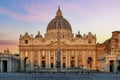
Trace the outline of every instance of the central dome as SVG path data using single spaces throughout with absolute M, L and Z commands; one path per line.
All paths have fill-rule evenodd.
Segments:
M 56 12 L 56 17 L 50 21 L 47 27 L 47 31 L 50 30 L 56 29 L 57 30 L 67 30 L 72 32 L 72 29 L 70 24 L 64 17 L 63 19 L 62 13 L 60 9 L 60 8 L 59 6 L 57 13 Z

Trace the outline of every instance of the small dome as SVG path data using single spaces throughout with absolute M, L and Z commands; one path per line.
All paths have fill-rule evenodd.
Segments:
M 81 38 L 82 36 L 81 37 L 80 32 L 79 30 L 77 35 L 76 33 L 76 36 L 77 38 Z
M 42 38 L 41 34 L 40 36 L 40 31 L 38 31 L 38 34 L 34 37 L 37 38 Z
M 60 8 L 59 6 L 57 13 L 56 12 L 56 17 L 50 21 L 47 27 L 47 31 L 52 29 L 56 29 L 59 30 L 57 29 L 63 30 L 67 30 L 72 31 L 72 29 L 70 24 L 64 17 L 63 19 L 62 13 L 60 9 Z

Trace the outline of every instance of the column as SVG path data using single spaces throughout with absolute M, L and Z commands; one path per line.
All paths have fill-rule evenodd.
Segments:
M 106 60 L 106 66 L 105 70 L 106 72 L 110 72 L 110 65 L 109 60 Z
M 117 60 L 114 60 L 114 72 L 117 72 Z
M 61 59 L 60 60 L 61 64 L 61 68 L 63 68 L 63 63 L 62 56 L 63 58 L 62 54 L 63 56 L 63 51 L 61 49 Z
M 34 66 L 33 55 L 33 51 L 31 51 L 30 54 L 30 69 L 32 72 L 34 68 L 33 64 Z
M 14 65 L 11 65 L 12 63 L 11 57 L 9 61 L 7 59 L 7 68 L 9 68 L 8 72 L 11 72 L 12 70 L 12 66 Z M 9 63 L 8 64 L 8 62 L 9 62 Z M 8 65 L 9 65 L 9 66 L 8 67 Z
M 39 63 L 41 69 L 41 57 L 42 51 L 39 51 Z
M 50 57 L 49 50 L 47 50 L 46 53 L 47 56 L 48 54 L 47 58 L 48 56 L 47 60 L 48 64 L 47 62 L 48 68 L 50 68 Z
M 54 61 L 54 68 L 56 68 L 56 53 L 55 50 L 53 56 L 54 54 L 54 59 L 53 57 Z
M 68 67 L 68 55 L 67 54 L 68 54 L 66 49 L 66 68 Z
M 70 69 L 70 57 L 71 51 L 69 49 L 68 58 L 68 66 Z
M 75 51 L 75 67 L 78 67 L 78 51 Z
M 93 52 L 94 56 L 94 60 L 93 69 L 96 69 L 96 54 L 94 50 Z
M 81 53 L 79 49 L 78 52 L 78 66 L 80 69 L 81 65 L 81 60 L 82 62 L 81 58 L 82 58 L 80 54 Z
M 49 58 L 48 51 L 45 51 L 46 59 L 46 68 L 49 68 Z
M 42 56 L 45 56 L 45 69 L 47 66 L 47 61 L 46 57 L 47 57 L 44 49 L 42 52 Z
M 3 71 L 3 62 L 1 58 L 1 74 Z
M 50 49 L 48 52 L 49 59 L 48 57 L 49 61 L 48 59 L 49 63 L 48 61 L 49 67 L 50 69 L 51 67 L 51 60 Z M 53 53 L 53 55 L 54 55 L 54 54 Z M 54 59 L 54 58 L 53 57 L 53 59 Z M 54 64 L 54 63 L 53 62 L 53 64 Z
M 86 63 L 86 56 L 85 52 L 86 54 L 85 50 L 83 50 L 82 59 L 83 68 L 87 68 Z
M 40 51 L 38 51 L 38 65 L 40 68 Z
M 24 52 L 22 51 L 20 51 L 20 71 L 24 71 Z

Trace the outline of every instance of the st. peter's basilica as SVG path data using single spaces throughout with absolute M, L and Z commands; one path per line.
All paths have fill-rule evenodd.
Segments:
M 41 34 L 39 30 L 38 33 L 36 36 L 31 35 L 26 32 L 24 35 L 20 35 L 19 43 L 20 63 L 20 71 L 73 71 L 81 69 L 88 70 L 86 69 L 93 70 L 97 70 L 109 72 L 116 72 L 120 70 L 120 31 L 116 31 L 112 32 L 112 37 L 104 42 L 103 44 L 100 44 L 96 42 L 96 35 L 95 35 L 90 32 L 87 34 L 81 35 L 79 31 L 77 32 L 79 33 L 74 35 L 72 32 L 72 28 L 69 22 L 63 17 L 62 12 L 59 7 L 56 13 L 56 15 L 49 23 L 46 29 L 46 34 L 45 32 L 44 38 Z

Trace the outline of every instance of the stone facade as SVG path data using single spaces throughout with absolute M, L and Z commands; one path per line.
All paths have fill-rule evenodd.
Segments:
M 9 52 L 9 50 L 5 50 L 4 53 L 0 53 L 0 70 L 1 74 L 3 72 L 18 72 L 19 70 L 19 57 L 14 55 Z
M 106 65 L 109 60 L 109 54 L 111 54 L 120 53 L 120 52 L 118 52 L 120 50 L 120 46 L 117 47 L 119 48 L 114 48 L 114 50 L 111 48 L 110 50 L 112 50 L 110 53 L 109 49 L 109 45 L 108 44 L 113 45 L 114 45 L 113 41 L 114 43 L 114 40 L 116 42 L 116 38 L 114 38 L 113 39 L 114 35 L 118 35 L 117 34 L 113 32 L 113 38 L 112 36 L 111 42 L 112 40 L 113 42 L 110 43 L 107 43 L 107 40 L 105 43 L 101 44 L 96 44 L 96 35 L 94 35 L 90 32 L 87 34 L 81 35 L 79 31 L 78 30 L 78 34 L 75 35 L 72 33 L 72 29 L 70 23 L 62 16 L 62 12 L 59 8 L 56 14 L 55 18 L 50 21 L 47 27 L 46 32 L 44 38 L 40 33 L 40 31 L 38 31 L 38 34 L 34 37 L 33 35 L 29 35 L 27 32 L 23 35 L 20 35 L 19 44 L 20 62 L 20 67 L 21 71 L 33 71 L 37 70 L 40 71 L 45 70 L 56 71 L 57 69 L 57 62 L 60 57 L 60 70 L 66 70 L 73 69 L 73 70 L 81 68 L 86 69 L 97 70 L 97 69 L 101 70 L 101 66 L 99 65 L 102 65 L 102 69 L 105 70 L 109 68 L 103 69 L 103 64 L 105 63 Z M 119 38 L 119 44 L 117 45 L 120 45 L 120 39 Z M 115 37 L 119 37 L 120 38 L 120 35 Z M 103 61 L 99 60 L 102 58 Z M 115 43 L 115 45 L 116 47 L 117 43 Z M 57 51 L 60 51 L 60 54 L 58 54 L 59 52 Z M 103 56 L 104 57 L 106 58 L 104 60 Z M 115 49 L 117 52 L 114 51 Z M 117 59 L 119 58 L 114 58 Z M 101 63 L 102 62 L 104 63 Z
M 44 68 L 50 69 L 51 68 L 54 70 L 56 70 L 57 58 L 58 50 L 58 46 L 60 49 L 60 60 L 61 64 L 60 68 L 62 69 L 75 68 L 80 68 L 81 66 L 86 69 L 89 67 L 92 69 L 96 69 L 97 62 L 96 55 L 96 35 L 94 35 L 90 32 L 86 35 L 81 35 L 79 31 L 74 38 L 74 35 L 73 37 L 72 29 L 69 23 L 66 19 L 63 18 L 62 13 L 60 9 L 60 7 L 57 12 L 56 16 L 48 25 L 45 35 L 43 38 L 39 31 L 38 33 L 34 38 L 33 35 L 28 35 L 30 34 L 26 33 L 22 36 L 21 34 L 19 41 L 19 45 L 21 64 L 21 70 L 32 70 Z M 88 59 L 90 59 L 90 63 L 88 63 Z M 58 41 L 58 36 L 60 40 Z M 59 31 L 59 36 L 58 34 Z
M 120 31 L 116 31 L 112 32 L 112 37 L 111 38 L 107 40 L 102 44 L 101 45 L 105 47 L 103 48 L 102 46 L 103 50 L 101 51 L 104 51 L 104 55 L 103 53 L 102 56 L 98 56 L 100 57 L 99 60 L 99 64 L 101 64 L 103 65 L 98 67 L 103 68 L 105 68 L 101 71 L 110 72 L 119 72 L 120 70 Z
M 109 72 L 119 72 L 120 70 L 120 31 L 114 31 L 113 33 L 112 31 L 112 36 L 109 40 L 108 38 L 108 43 L 106 43 L 108 46 L 108 54 L 106 56 L 106 71 Z

